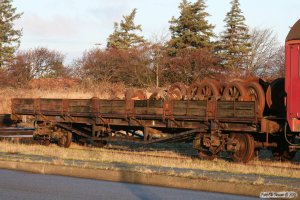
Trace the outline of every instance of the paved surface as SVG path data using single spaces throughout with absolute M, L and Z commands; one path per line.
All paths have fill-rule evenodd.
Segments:
M 64 160 L 64 164 L 71 166 L 83 167 L 88 164 L 91 167 L 97 169 L 111 169 L 130 170 L 134 167 L 138 167 L 146 169 L 149 169 L 154 172 L 167 173 L 171 171 L 175 171 L 177 173 L 187 173 L 191 172 L 197 176 L 201 177 L 205 177 L 211 180 L 222 181 L 228 181 L 234 177 L 236 180 L 240 180 L 247 181 L 250 183 L 255 182 L 258 178 L 263 178 L 265 184 L 286 186 L 295 188 L 300 189 L 300 178 L 291 178 L 276 176 L 261 175 L 253 174 L 237 174 L 228 172 L 214 171 L 209 171 L 197 169 L 186 169 L 170 167 L 164 167 L 150 166 L 138 164 L 133 165 L 125 163 L 115 163 L 117 162 L 110 163 L 106 163 L 94 161 L 70 160 Z M 20 161 L 28 159 L 35 162 L 53 162 L 58 158 L 51 157 L 34 155 L 18 154 L 4 153 L 0 152 L 0 158 L 3 159 L 9 159 L 7 160 L 14 159 Z
M 133 184 L 119 183 L 92 180 L 58 176 L 34 174 L 5 170 L 0 170 L 0 199 L 11 200 L 57 200 L 83 200 L 118 199 L 127 200 L 136 200 L 140 199 L 149 200 L 158 200 L 162 199 L 179 200 L 186 199 L 184 200 L 192 199 L 221 200 L 256 199 L 254 198 L 222 194 L 205 192 L 156 187 L 152 186 L 145 186 Z

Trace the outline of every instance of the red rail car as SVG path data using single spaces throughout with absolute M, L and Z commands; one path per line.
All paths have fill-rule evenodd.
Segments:
M 291 132 L 300 132 L 300 19 L 292 28 L 286 39 L 286 69 L 285 80 L 286 102 L 287 119 Z
M 252 159 L 255 151 L 263 147 L 271 148 L 276 156 L 291 159 L 299 147 L 297 140 L 299 139 L 300 123 L 300 20 L 291 29 L 286 40 L 286 78 L 272 81 L 265 94 L 263 88 L 267 88 L 265 84 L 261 85 L 252 81 L 243 83 L 239 81 L 231 82 L 226 85 L 221 84 L 214 80 L 206 80 L 201 83 L 196 83 L 186 89 L 184 85 L 176 83 L 169 90 L 173 97 L 166 100 L 147 99 L 141 100 L 133 100 L 129 98 L 125 100 L 78 99 L 12 99 L 12 117 L 16 121 L 33 119 L 36 128 L 34 138 L 42 141 L 46 144 L 55 143 L 68 148 L 72 140 L 84 143 L 90 143 L 101 146 L 110 141 L 131 141 L 146 144 L 158 142 L 193 141 L 193 147 L 198 150 L 200 158 L 211 159 L 224 150 L 229 152 L 233 160 L 240 162 L 247 162 Z

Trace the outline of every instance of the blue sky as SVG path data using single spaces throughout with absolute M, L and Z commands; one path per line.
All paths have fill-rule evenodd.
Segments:
M 81 56 L 84 51 L 94 48 L 96 44 L 101 43 L 105 48 L 107 36 L 113 31 L 113 23 L 121 20 L 123 15 L 129 14 L 133 8 L 137 8 L 138 12 L 135 20 L 136 24 L 141 24 L 143 29 L 142 35 L 146 38 L 150 40 L 158 36 L 168 34 L 169 21 L 173 16 L 177 17 L 179 14 L 178 6 L 181 0 L 84 0 L 14 0 L 13 4 L 17 8 L 18 12 L 24 12 L 22 17 L 17 23 L 17 27 L 23 28 L 23 36 L 21 40 L 21 49 L 26 49 L 38 47 L 44 47 L 57 50 L 65 54 L 67 63 Z M 283 44 L 285 37 L 288 32 L 290 27 L 300 18 L 300 0 L 240 0 L 242 10 L 246 19 L 247 25 L 251 28 L 258 27 L 271 29 L 277 34 L 279 41 Z M 230 0 L 207 0 L 207 12 L 211 15 L 208 19 L 212 24 L 216 25 L 215 32 L 219 33 L 223 30 L 224 24 L 223 20 L 230 7 Z

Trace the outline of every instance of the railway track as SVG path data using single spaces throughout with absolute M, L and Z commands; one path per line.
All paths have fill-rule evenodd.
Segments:
M 26 128 L 10 127 L 1 127 L 0 130 L 0 138 L 15 138 L 32 137 L 34 129 L 30 128 Z
M 163 145 L 155 146 L 151 145 L 146 147 L 141 145 L 130 145 L 121 145 L 107 146 L 101 149 L 108 153 L 126 155 L 130 155 L 138 157 L 148 157 L 162 159 L 169 159 L 187 161 L 185 160 L 189 158 L 194 159 L 199 159 L 196 151 L 191 151 L 191 148 L 189 144 L 181 144 L 181 146 L 174 147 L 174 146 Z M 27 129 L 23 130 L 16 128 L 10 128 L 6 129 L 0 128 L 0 140 L 9 138 L 20 143 L 25 142 L 23 143 L 30 144 L 40 144 L 33 140 L 30 142 L 28 142 L 28 138 L 33 138 L 29 136 L 32 132 L 32 129 Z M 300 170 L 300 163 L 298 158 L 298 162 L 292 162 L 288 161 L 283 163 L 280 164 L 287 165 L 287 167 L 283 166 L 274 166 L 276 161 L 262 160 L 263 163 L 256 164 L 254 163 L 248 163 L 247 166 L 258 167 L 268 167 L 280 169 L 287 169 Z M 75 147 L 74 149 L 78 150 L 91 151 L 98 151 L 89 147 L 79 148 Z M 173 153 L 177 155 L 155 155 L 159 153 L 166 154 L 171 152 L 175 152 Z M 218 158 L 226 159 L 229 160 L 229 156 L 220 155 Z M 293 167 L 289 165 L 299 165 L 299 167 Z M 238 163 L 231 163 L 234 165 L 241 165 Z M 211 162 L 217 162 L 216 160 Z
M 158 150 L 143 150 L 145 151 L 138 150 L 138 151 L 119 148 L 117 147 L 106 147 L 103 149 L 108 150 L 109 153 L 116 153 L 126 155 L 131 154 L 129 155 L 143 157 L 147 156 L 149 159 L 149 157 L 163 159 L 170 159 L 181 160 L 186 161 L 187 158 L 195 159 L 199 159 L 197 154 L 187 154 L 179 153 L 177 148 L 176 155 L 171 156 L 161 155 L 156 155 L 152 153 L 157 153 L 160 151 Z M 300 162 L 293 162 L 289 161 L 283 162 L 279 162 L 283 165 L 287 165 L 286 167 L 284 166 L 274 166 L 275 163 L 276 165 L 276 161 L 268 160 L 262 160 L 258 162 L 264 162 L 258 164 L 252 163 L 248 163 L 247 166 L 258 167 L 269 167 L 277 169 L 287 169 L 300 170 Z M 222 156 L 224 155 L 217 157 L 220 158 L 230 160 L 229 156 Z M 232 162 L 231 164 L 236 165 L 241 165 L 240 163 L 236 163 Z M 292 167 L 289 165 L 299 165 L 299 167 Z M 170 149 L 164 150 L 165 151 L 172 151 L 171 147 Z M 215 161 L 210 161 L 213 162 L 218 162 L 217 160 Z M 93 151 L 93 148 L 89 150 Z M 89 149 L 85 149 L 83 150 L 87 150 Z M 257 161 L 252 161 L 255 162 Z
M 186 161 L 187 158 L 198 159 L 199 159 L 197 155 L 189 155 L 191 156 L 186 155 L 172 156 L 167 156 L 143 154 L 138 154 L 130 152 L 120 151 L 119 149 L 118 153 L 121 154 L 127 155 L 129 154 L 131 155 L 144 157 L 144 156 L 157 158 L 164 159 L 173 159 Z M 286 167 L 278 166 L 274 166 L 274 161 L 261 161 L 266 163 L 262 164 L 254 164 L 248 163 L 247 166 L 258 167 L 269 167 L 279 169 L 287 169 L 300 170 L 300 166 L 298 167 L 289 167 L 291 166 Z M 289 162 L 285 162 L 286 165 L 295 164 L 299 165 L 300 163 Z M 240 165 L 242 164 L 232 162 L 233 165 Z M 227 157 L 221 157 L 221 156 L 217 158 L 230 159 Z M 210 161 L 213 162 L 218 162 L 216 161 Z

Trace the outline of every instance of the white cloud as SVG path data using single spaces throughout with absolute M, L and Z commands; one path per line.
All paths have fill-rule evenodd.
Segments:
M 75 36 L 78 32 L 78 21 L 75 20 L 66 16 L 61 16 L 57 15 L 50 18 L 43 18 L 43 17 L 36 14 L 32 14 L 26 13 L 18 22 L 18 26 L 23 28 L 23 31 L 27 34 L 28 34 L 40 37 L 46 37 L 55 38 L 59 37 L 62 38 L 67 38 L 71 36 Z

